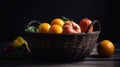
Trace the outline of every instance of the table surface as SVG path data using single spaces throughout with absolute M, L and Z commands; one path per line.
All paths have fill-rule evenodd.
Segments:
M 0 59 L 0 67 L 5 67 L 9 66 L 14 67 L 106 67 L 104 66 L 111 67 L 119 67 L 120 63 L 120 51 L 119 47 L 118 49 L 119 45 L 118 43 L 117 46 L 114 47 L 116 47 L 115 50 L 114 54 L 112 56 L 105 58 L 99 57 L 97 53 L 96 48 L 93 49 L 93 50 L 88 57 L 86 57 L 83 61 L 71 62 L 42 62 L 38 60 L 27 61 L 21 60 L 8 60 Z

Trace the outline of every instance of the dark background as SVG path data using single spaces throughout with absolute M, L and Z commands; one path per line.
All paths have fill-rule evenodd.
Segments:
M 114 42 L 119 42 L 120 38 L 119 25 L 119 17 L 118 13 L 119 7 L 119 3 L 113 0 L 1 0 L 0 5 L 0 14 L 1 18 L 0 25 L 0 40 L 3 41 L 10 41 L 14 39 L 14 38 L 18 36 L 23 32 L 26 27 L 26 26 L 30 21 L 35 20 L 40 21 L 40 22 L 44 21 L 51 22 L 49 21 L 55 17 L 59 17 L 64 16 L 72 19 L 77 22 L 83 18 L 86 17 L 92 20 L 99 20 L 101 25 L 101 32 L 100 36 L 98 40 L 108 39 Z

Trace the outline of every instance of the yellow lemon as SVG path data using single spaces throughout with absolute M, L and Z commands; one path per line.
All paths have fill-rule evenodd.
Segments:
M 51 23 L 51 25 L 57 24 L 63 27 L 64 23 L 64 21 L 60 18 L 54 18 Z
M 97 51 L 100 56 L 107 57 L 111 56 L 114 52 L 115 48 L 113 43 L 109 40 L 103 40 L 99 42 L 97 47 Z
M 13 42 L 12 48 L 13 46 L 14 50 L 15 48 L 19 48 L 21 45 L 25 44 L 28 51 L 30 52 L 30 50 L 28 46 L 28 44 L 24 39 L 24 38 L 20 36 L 16 38 Z
M 54 33 L 61 34 L 63 31 L 62 27 L 59 25 L 55 24 L 53 25 L 52 25 L 49 31 L 50 33 Z
M 41 33 L 49 33 L 49 30 L 51 26 L 49 23 L 44 23 L 46 22 L 42 23 L 41 23 L 38 28 L 38 32 Z

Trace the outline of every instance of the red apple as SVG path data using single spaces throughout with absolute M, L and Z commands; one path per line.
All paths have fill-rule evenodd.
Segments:
M 81 28 L 81 32 L 86 32 L 88 28 L 88 26 L 93 22 L 91 20 L 87 18 L 83 18 L 80 22 L 79 24 Z M 92 26 L 89 31 L 89 32 L 93 32 L 93 26 Z
M 66 21 L 63 27 L 63 33 L 70 34 L 77 33 L 81 33 L 81 29 L 79 25 L 76 23 L 72 21 Z

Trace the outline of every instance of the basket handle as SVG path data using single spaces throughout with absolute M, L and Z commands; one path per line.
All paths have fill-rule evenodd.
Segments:
M 84 33 L 88 33 L 89 32 L 91 27 L 96 23 L 98 24 L 98 31 L 102 30 L 101 29 L 100 24 L 98 20 L 94 20 L 88 27 L 87 31 Z
M 41 24 L 41 23 L 35 20 L 31 21 L 30 21 L 27 26 L 28 27 L 32 25 L 34 23 Z

